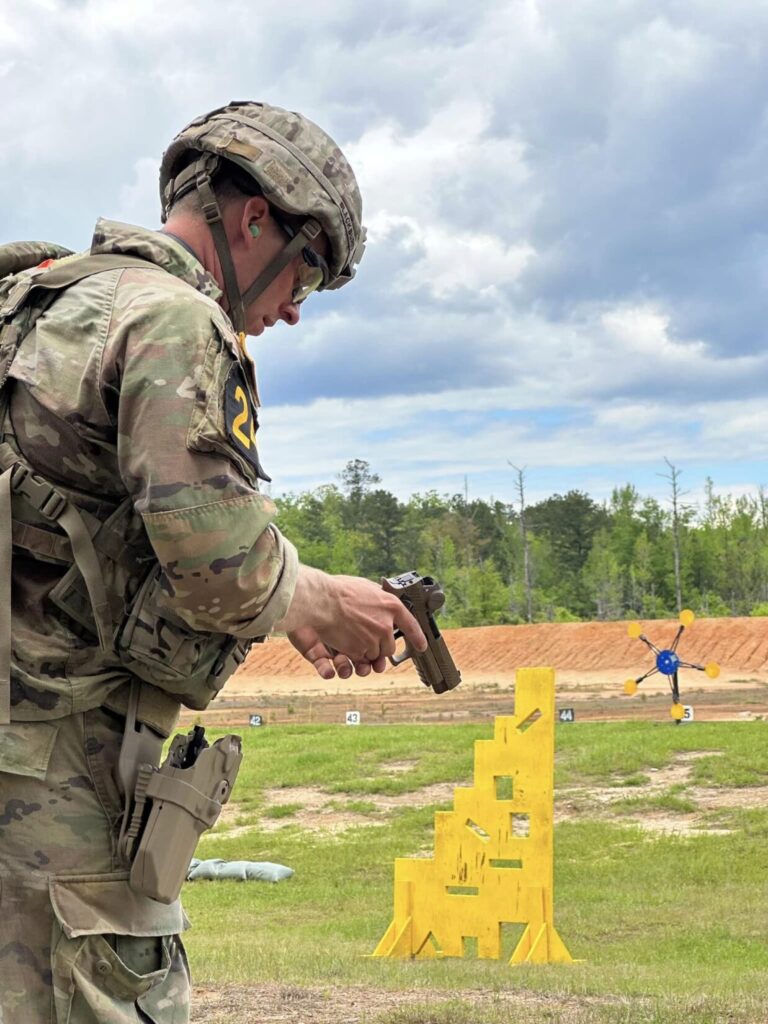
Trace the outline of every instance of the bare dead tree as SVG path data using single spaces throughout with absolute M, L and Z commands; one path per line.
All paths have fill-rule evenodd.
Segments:
M 526 619 L 528 623 L 532 623 L 532 589 L 530 565 L 530 553 L 525 514 L 526 509 L 524 488 L 525 478 L 525 467 L 519 468 L 507 460 L 509 465 L 515 470 L 517 477 L 516 485 L 519 505 L 519 516 L 520 530 L 523 548 L 524 585 L 526 603 Z
M 758 505 L 761 529 L 765 532 L 768 527 L 768 496 L 766 493 L 766 489 L 764 484 L 760 484 L 758 488 Z
M 656 474 L 669 481 L 671 490 L 670 500 L 672 508 L 672 527 L 676 605 L 679 614 L 683 609 L 681 582 L 681 548 L 680 535 L 681 517 L 689 507 L 681 502 L 681 498 L 688 492 L 680 491 L 679 479 L 682 472 L 665 457 L 663 458 L 669 469 L 669 474 Z

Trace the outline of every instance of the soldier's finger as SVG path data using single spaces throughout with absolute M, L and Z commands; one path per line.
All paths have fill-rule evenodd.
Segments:
M 428 646 L 427 640 L 416 618 L 399 602 L 399 607 L 396 611 L 395 618 L 395 626 L 400 629 L 406 641 L 419 652 L 424 652 Z
M 334 678 L 336 673 L 333 658 L 335 653 L 316 637 L 313 631 L 306 631 L 298 631 L 290 636 L 291 642 L 306 660 L 310 662 L 321 677 L 328 680 Z
M 394 656 L 396 649 L 396 642 L 394 632 L 393 632 L 383 639 L 380 645 L 379 655 L 377 656 L 386 658 Z
M 364 677 L 370 674 L 371 670 L 371 666 L 370 662 L 366 661 L 359 661 L 355 663 L 355 671 L 358 676 Z
M 327 657 L 321 657 L 314 661 L 313 660 L 313 665 L 319 676 L 326 680 L 334 679 L 336 674 L 333 661 Z
M 387 670 L 388 664 L 388 658 L 384 655 L 374 660 L 371 664 L 372 669 L 376 673 L 382 673 Z
M 347 679 L 353 674 L 353 666 L 348 657 L 342 654 L 336 654 L 333 658 L 333 665 L 339 677 L 343 679 Z

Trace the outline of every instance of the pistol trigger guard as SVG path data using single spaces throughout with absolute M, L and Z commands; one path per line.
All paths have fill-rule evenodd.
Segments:
M 388 658 L 393 666 L 397 666 L 412 658 L 412 648 L 407 644 L 403 653 L 399 655 L 393 655 Z

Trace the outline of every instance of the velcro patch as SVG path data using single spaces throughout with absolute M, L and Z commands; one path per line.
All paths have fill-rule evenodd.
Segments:
M 225 424 L 228 438 L 240 455 L 247 460 L 255 470 L 259 478 L 270 483 L 271 479 L 264 471 L 259 459 L 256 441 L 256 434 L 259 425 L 256 407 L 253 402 L 241 366 L 234 361 L 228 374 L 225 389 Z

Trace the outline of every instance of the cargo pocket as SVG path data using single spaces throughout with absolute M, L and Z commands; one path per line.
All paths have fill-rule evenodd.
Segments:
M 53 879 L 50 884 L 51 903 L 55 914 L 51 950 L 56 1022 L 60 1024 L 187 1024 L 189 1013 L 189 972 L 185 952 L 178 934 L 189 925 L 179 903 L 163 905 L 136 893 L 129 887 L 126 874 L 103 876 L 84 876 Z
M 141 678 L 165 688 L 184 681 L 198 669 L 205 649 L 203 638 L 191 631 L 180 622 L 170 620 L 166 595 L 163 589 L 161 570 L 157 566 L 146 578 L 138 591 L 128 615 L 118 630 L 117 649 L 125 666 Z
M 192 708 L 204 709 L 216 695 L 226 680 L 244 660 L 252 642 L 224 634 L 192 631 L 169 610 L 161 569 L 155 567 L 142 584 L 117 634 L 117 650 L 123 665 L 133 675 L 169 693 L 179 696 L 180 701 Z
M 0 726 L 0 772 L 31 777 L 38 780 L 44 780 L 55 741 L 59 726 L 44 722 L 14 722 Z

